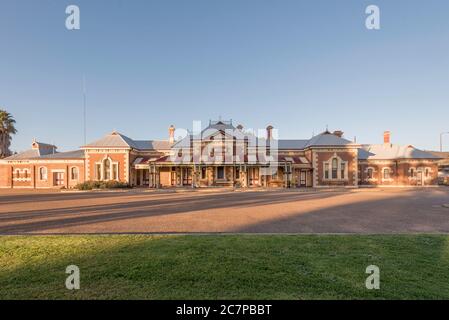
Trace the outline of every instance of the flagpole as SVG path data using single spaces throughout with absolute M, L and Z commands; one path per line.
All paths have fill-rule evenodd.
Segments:
M 86 115 L 86 82 L 85 75 L 83 75 L 83 121 L 84 145 L 86 145 L 87 141 L 87 134 Z

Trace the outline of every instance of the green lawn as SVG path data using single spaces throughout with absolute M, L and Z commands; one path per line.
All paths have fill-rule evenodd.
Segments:
M 240 235 L 218 236 L 165 236 L 118 235 L 112 236 L 0 236 L 0 299 L 230 299 L 370 299 L 374 298 L 397 299 L 420 299 L 449 298 L 449 236 L 443 235 L 341 236 Z M 81 271 L 81 290 L 68 291 L 65 287 L 65 267 L 71 264 L 77 265 Z M 365 268 L 372 264 L 380 266 L 380 290 L 366 290 L 365 285 Z

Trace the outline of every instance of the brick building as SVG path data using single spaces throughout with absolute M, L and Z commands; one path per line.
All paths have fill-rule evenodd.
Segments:
M 181 138 L 175 140 L 175 128 L 170 126 L 168 140 L 134 140 L 115 131 L 74 151 L 57 153 L 56 146 L 33 141 L 30 150 L 0 160 L 0 188 L 72 188 L 78 183 L 90 180 L 108 181 L 113 180 L 125 182 L 131 185 L 154 188 L 188 186 L 196 187 L 219 186 L 258 187 L 342 187 L 353 188 L 361 186 L 418 186 L 437 185 L 439 156 L 408 146 L 391 144 L 389 132 L 384 133 L 384 144 L 362 145 L 345 139 L 341 131 L 326 131 L 309 139 L 291 140 L 276 139 L 274 127 L 268 126 L 263 137 L 246 130 L 241 125 L 234 127 L 231 121 L 210 121 L 209 125 L 199 133 L 188 133 Z

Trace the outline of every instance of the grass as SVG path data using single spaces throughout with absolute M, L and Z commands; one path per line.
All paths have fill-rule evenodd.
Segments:
M 116 235 L 108 236 L 0 236 L 0 299 L 424 299 L 449 298 L 449 236 L 443 235 L 342 236 L 240 235 L 218 236 L 165 236 Z M 65 288 L 65 267 L 71 264 L 77 265 L 81 271 L 81 289 L 70 291 Z M 372 264 L 380 267 L 380 290 L 369 290 L 365 289 L 366 267 Z

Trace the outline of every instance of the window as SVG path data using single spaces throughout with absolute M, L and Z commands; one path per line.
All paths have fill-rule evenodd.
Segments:
M 201 170 L 201 179 L 207 179 L 207 171 L 206 167 L 202 167 Z
M 217 179 L 224 179 L 224 167 L 220 166 L 221 167 L 217 167 Z
M 95 176 L 96 180 L 101 180 L 101 164 L 99 163 L 95 165 Z
M 39 180 L 47 180 L 47 168 L 45 167 L 40 167 L 39 170 Z
M 346 165 L 343 161 L 340 166 L 340 171 L 341 175 L 340 178 L 342 179 L 346 178 L 345 177 L 346 168 L 345 170 Z
M 16 170 L 16 177 L 19 178 L 20 176 L 20 170 Z
M 28 171 L 26 168 L 24 171 L 24 177 L 25 179 L 28 178 Z
M 79 176 L 79 172 L 78 167 L 72 167 L 71 170 L 71 180 L 78 180 Z
M 325 179 L 329 179 L 329 163 L 325 163 L 324 166 L 324 177 Z
M 415 177 L 415 170 L 416 169 L 412 168 L 410 170 L 410 177 Z
M 368 168 L 367 171 L 367 178 L 369 179 L 373 179 L 373 170 L 372 168 Z
M 235 178 L 238 179 L 240 179 L 240 168 L 236 168 L 235 170 L 236 170 L 235 174 Z
M 390 169 L 386 168 L 383 170 L 383 179 L 386 180 L 390 179 Z
M 427 167 L 425 170 L 425 177 L 429 177 L 429 170 Z
M 333 158 L 332 161 L 332 179 L 337 179 L 338 164 L 338 160 L 335 158 Z
M 105 159 L 103 162 L 103 180 L 111 180 L 111 161 L 109 159 Z
M 118 180 L 118 164 L 116 163 L 115 162 L 112 166 L 112 179 L 114 180 Z

